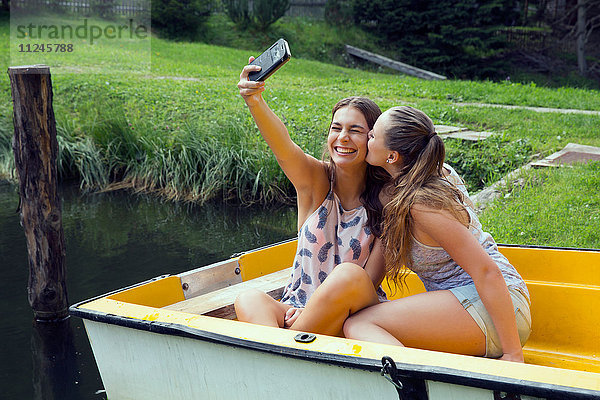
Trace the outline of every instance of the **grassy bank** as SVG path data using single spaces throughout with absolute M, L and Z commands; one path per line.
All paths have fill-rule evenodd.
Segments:
M 571 168 L 530 170 L 521 177 L 519 186 L 512 188 L 505 188 L 504 195 L 483 212 L 481 219 L 484 226 L 488 226 L 495 239 L 500 242 L 539 245 L 548 245 L 587 248 L 600 248 L 600 198 L 596 190 L 600 185 L 600 162 L 586 165 L 578 165 Z
M 242 50 L 196 43 L 175 43 L 153 38 L 152 43 L 152 71 L 148 74 L 59 74 L 53 76 L 54 101 L 61 151 L 59 166 L 62 179 L 78 179 L 84 187 L 97 189 L 124 188 L 160 194 L 166 198 L 201 202 L 210 199 L 234 199 L 245 202 L 290 201 L 293 190 L 261 138 L 236 89 L 239 72 L 250 54 L 258 54 L 259 48 Z M 567 114 L 542 114 L 526 110 L 510 110 L 458 105 L 461 101 L 600 110 L 600 97 L 598 91 L 566 88 L 552 89 L 514 83 L 455 81 L 428 82 L 409 77 L 356 70 L 295 58 L 268 81 L 265 99 L 287 125 L 294 140 L 312 155 L 321 156 L 332 105 L 341 98 L 351 95 L 370 96 L 384 109 L 399 104 L 409 104 L 424 110 L 438 123 L 497 132 L 496 136 L 479 144 L 447 139 L 448 160 L 467 178 L 472 193 L 535 157 L 550 154 L 570 142 L 600 146 L 600 136 L 597 131 L 599 116 Z M 8 77 L 4 74 L 0 79 L 0 174 L 10 176 L 12 169 L 10 147 L 12 109 Z M 4 56 L 3 65 L 8 66 L 8 20 L 0 24 L 0 53 Z M 568 195 L 576 195 L 582 188 L 563 188 Z M 563 181 L 545 180 L 551 187 L 560 187 Z M 514 235 L 503 241 L 518 242 L 524 237 Z M 594 170 L 580 169 L 582 176 L 594 175 Z M 295 39 L 288 38 L 294 54 Z M 491 226 L 502 226 L 490 217 Z M 590 217 L 591 210 L 581 218 Z

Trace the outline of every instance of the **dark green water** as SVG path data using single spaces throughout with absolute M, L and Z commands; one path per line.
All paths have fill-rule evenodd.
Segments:
M 70 304 L 163 274 L 174 274 L 225 259 L 237 252 L 251 249 L 293 237 L 296 229 L 296 212 L 294 207 L 252 208 L 214 204 L 200 207 L 162 202 L 155 198 L 115 193 L 81 195 L 75 188 L 64 188 L 61 193 L 63 200 L 63 226 L 66 240 L 68 297 Z M 0 182 L 0 268 L 2 275 L 0 282 L 0 314 L 2 321 L 0 355 L 0 399 L 105 399 L 106 395 L 81 320 L 74 317 L 57 326 L 35 323 L 27 299 L 28 265 L 26 243 L 16 210 L 18 203 L 18 196 L 15 187 Z

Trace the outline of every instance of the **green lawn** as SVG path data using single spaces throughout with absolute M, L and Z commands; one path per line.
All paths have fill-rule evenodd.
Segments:
M 598 191 L 600 184 L 600 162 L 555 169 L 529 170 L 522 178 L 522 184 L 511 191 L 505 190 L 505 194 L 482 213 L 481 218 L 483 225 L 487 227 L 498 242 L 540 245 L 546 245 L 587 248 L 600 248 L 600 198 Z
M 289 199 L 293 191 L 262 140 L 237 91 L 238 74 L 250 55 L 257 55 L 260 49 L 242 50 L 196 43 L 178 43 L 152 38 L 152 72 L 53 74 L 54 104 L 61 147 L 60 168 L 62 176 L 79 178 L 83 186 L 103 187 L 107 184 L 158 193 L 173 199 L 199 201 L 215 198 L 236 198 L 243 201 L 279 201 Z M 600 110 L 600 95 L 598 91 L 568 88 L 551 89 L 524 84 L 463 81 L 426 81 L 404 76 L 355 70 L 294 57 L 290 62 L 268 81 L 265 98 L 287 125 L 293 138 L 310 153 L 321 157 L 332 104 L 344 96 L 361 95 L 372 97 L 383 109 L 400 104 L 414 105 L 428 113 L 436 123 L 456 125 L 478 130 L 492 130 L 498 134 L 493 138 L 477 144 L 447 139 L 448 160 L 468 179 L 470 191 L 475 192 L 535 157 L 552 153 L 570 142 L 600 146 L 600 116 L 538 113 L 532 111 L 458 106 L 456 102 L 472 102 Z M 545 222 L 528 217 L 531 206 L 522 195 L 505 200 L 514 202 L 513 226 L 518 226 L 521 220 L 544 234 L 530 235 L 506 229 L 501 223 L 502 208 L 493 207 L 484 214 L 489 229 L 504 242 L 600 247 L 600 238 L 591 234 L 550 235 L 554 230 Z M 12 134 L 10 88 L 7 74 L 0 76 L 0 175 L 11 175 L 10 138 Z M 563 192 L 566 198 L 575 198 L 598 187 L 590 185 L 597 170 L 587 167 L 574 169 L 583 182 L 580 186 L 566 185 L 564 180 L 546 178 L 543 185 L 527 187 L 522 192 L 549 196 L 555 190 Z M 0 22 L 0 61 L 5 70 L 10 63 L 8 20 Z M 581 210 L 581 219 L 592 221 L 599 211 L 597 203 Z M 559 209 L 555 217 L 561 224 L 573 226 L 573 215 Z M 562 174 L 561 170 L 546 171 L 549 177 Z M 294 55 L 295 39 L 288 38 Z M 129 57 L 134 61 L 137 53 L 130 53 Z M 112 52 L 116 49 L 105 48 L 103 52 Z M 82 65 L 91 63 L 88 57 Z M 550 203 L 550 197 L 540 204 Z

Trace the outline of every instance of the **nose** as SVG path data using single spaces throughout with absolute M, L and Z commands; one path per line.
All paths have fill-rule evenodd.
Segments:
M 349 137 L 349 133 L 346 129 L 342 129 L 339 134 L 338 139 L 341 141 L 347 141 Z

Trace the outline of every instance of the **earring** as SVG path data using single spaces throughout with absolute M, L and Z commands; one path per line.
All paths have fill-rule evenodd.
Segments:
M 386 162 L 386 163 L 390 163 L 393 161 L 391 159 L 387 159 Z

